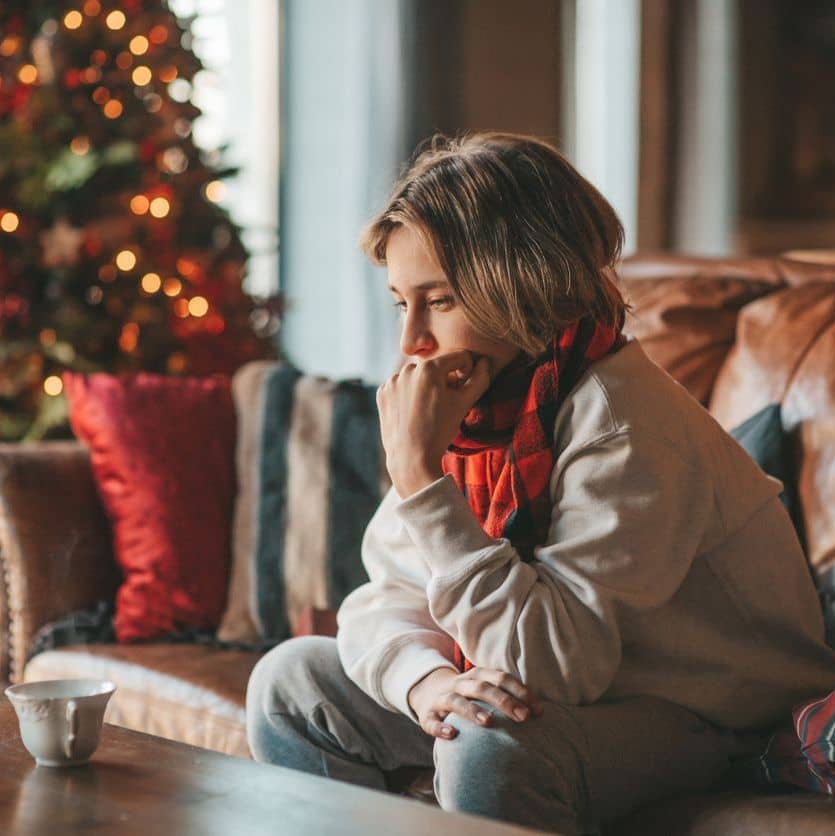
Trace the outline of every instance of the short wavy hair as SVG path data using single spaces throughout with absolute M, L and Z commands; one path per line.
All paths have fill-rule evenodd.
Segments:
M 621 325 L 628 307 L 614 280 L 614 266 L 622 252 L 624 229 L 611 205 L 553 146 L 535 137 L 497 132 L 479 132 L 456 137 L 436 135 L 422 145 L 396 184 L 386 206 L 365 228 L 359 241 L 364 252 L 376 264 L 385 265 L 388 238 L 399 225 L 413 228 L 433 251 L 469 321 L 484 336 L 509 342 L 532 357 L 542 353 L 564 327 L 587 315 L 607 325 Z

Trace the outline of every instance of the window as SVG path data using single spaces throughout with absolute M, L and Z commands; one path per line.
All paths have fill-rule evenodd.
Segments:
M 170 9 L 186 23 L 191 17 L 192 48 L 206 68 L 195 79 L 192 101 L 203 112 L 194 125 L 194 142 L 208 154 L 221 156 L 221 147 L 228 146 L 222 155 L 223 163 L 240 168 L 238 174 L 227 181 L 227 190 L 222 202 L 242 229 L 243 240 L 251 255 L 245 289 L 251 294 L 268 295 L 278 290 L 279 60 L 279 3 L 274 0 L 169 0 Z

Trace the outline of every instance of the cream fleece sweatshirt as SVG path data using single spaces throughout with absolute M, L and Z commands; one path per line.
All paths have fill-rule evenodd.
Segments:
M 519 678 L 546 699 L 578 705 L 643 693 L 677 702 L 721 726 L 755 729 L 785 717 L 794 701 L 835 688 L 835 653 L 824 644 L 822 615 L 801 548 L 779 498 L 780 482 L 764 475 L 747 454 L 681 386 L 648 359 L 634 340 L 617 353 L 594 364 L 565 400 L 555 423 L 556 460 L 550 483 L 553 511 L 548 537 L 529 564 L 522 561 L 509 541 L 487 536 L 449 475 L 403 501 L 393 489 L 386 495 L 365 533 L 361 554 L 370 579 L 344 601 L 338 613 L 340 658 L 349 677 L 383 707 L 414 717 L 406 699 L 411 686 L 434 669 L 452 666 L 454 638 L 475 665 L 503 670 Z

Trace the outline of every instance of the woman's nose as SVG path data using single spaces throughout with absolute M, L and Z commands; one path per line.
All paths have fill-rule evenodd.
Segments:
M 431 332 L 426 326 L 424 322 L 417 317 L 411 318 L 407 316 L 401 333 L 400 348 L 402 353 L 408 356 L 420 355 L 430 353 L 438 346 Z

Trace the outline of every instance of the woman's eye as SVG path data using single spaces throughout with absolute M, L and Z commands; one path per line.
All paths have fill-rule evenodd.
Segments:
M 450 296 L 427 300 L 425 304 L 427 307 L 438 310 L 444 310 L 450 308 L 454 303 L 454 299 Z M 405 314 L 407 307 L 407 303 L 401 300 L 393 303 L 393 307 L 397 310 L 400 315 Z

